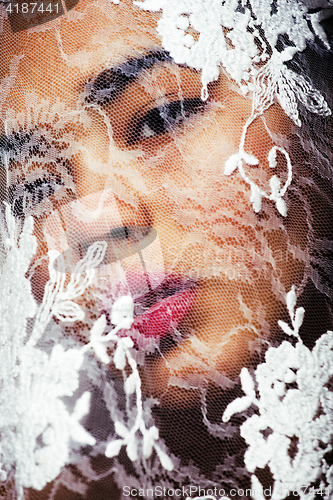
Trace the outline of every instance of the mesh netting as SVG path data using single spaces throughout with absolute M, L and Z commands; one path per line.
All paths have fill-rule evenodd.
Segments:
M 76 2 L 6 2 L 1 5 L 0 164 L 1 229 L 0 350 L 0 498 L 23 500 L 123 500 L 127 498 L 235 500 L 331 499 L 333 494 L 333 317 L 333 230 L 332 117 L 333 54 L 332 2 L 324 0 L 148 0 L 142 1 L 80 0 Z

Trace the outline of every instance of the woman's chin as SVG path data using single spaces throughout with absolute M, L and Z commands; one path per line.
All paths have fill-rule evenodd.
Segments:
M 256 341 L 257 336 L 254 331 L 248 328 L 242 328 L 217 348 L 206 344 L 198 340 L 196 336 L 189 337 L 163 356 L 159 355 L 146 356 L 145 365 L 141 369 L 142 388 L 144 396 L 157 398 L 162 406 L 179 408 L 180 407 L 195 406 L 200 404 L 202 392 L 206 390 L 208 386 L 215 386 L 224 389 L 231 389 L 239 380 L 239 375 L 243 366 L 249 366 L 251 362 L 251 344 Z

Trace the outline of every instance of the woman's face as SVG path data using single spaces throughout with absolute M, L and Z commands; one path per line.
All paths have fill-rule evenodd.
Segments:
M 209 85 L 209 100 L 202 102 L 200 73 L 188 67 L 176 65 L 163 50 L 155 28 L 160 15 L 141 11 L 126 0 L 115 6 L 108 1 L 80 0 L 76 8 L 66 16 L 42 26 L 43 30 L 30 30 L 5 36 L 1 77 L 15 73 L 3 105 L 2 131 L 13 141 L 12 121 L 20 123 L 21 148 L 34 143 L 22 160 L 12 162 L 9 175 L 9 195 L 19 217 L 22 189 L 34 193 L 41 185 L 49 196 L 40 196 L 33 209 L 38 247 L 32 281 L 33 294 L 40 301 L 48 278 L 47 264 L 43 257 L 52 248 L 64 253 L 70 246 L 74 253 L 107 236 L 114 242 L 107 264 L 97 269 L 95 286 L 77 301 L 85 311 L 85 321 L 64 325 L 72 334 L 87 342 L 92 322 L 104 312 L 108 313 L 117 296 L 130 293 L 149 321 L 137 321 L 141 336 L 160 339 L 159 349 L 147 355 L 141 371 L 145 393 L 165 396 L 165 401 L 185 401 L 187 394 L 174 380 L 184 380 L 183 387 L 199 388 L 202 377 L 216 380 L 216 372 L 234 379 L 250 356 L 250 346 L 261 333 L 275 306 L 271 294 L 263 299 L 265 281 L 272 281 L 267 269 L 276 274 L 288 291 L 288 264 L 274 254 L 274 240 L 282 242 L 276 208 L 268 202 L 264 208 L 265 217 L 256 215 L 253 211 L 249 186 L 237 175 L 223 176 L 225 161 L 237 151 L 244 124 L 251 114 L 252 99 L 243 97 L 222 72 L 218 81 Z M 249 169 L 249 176 L 265 187 L 269 185 L 268 151 L 275 145 L 270 135 L 288 134 L 289 122 L 279 106 L 274 105 L 248 129 L 245 150 L 259 158 L 259 167 Z M 265 232 L 263 219 L 276 221 Z M 278 157 L 282 178 L 286 170 L 282 159 Z M 266 236 L 275 227 L 274 238 Z M 278 264 L 266 267 L 273 258 Z M 157 233 L 146 240 L 153 228 Z M 37 150 L 40 160 L 34 160 Z

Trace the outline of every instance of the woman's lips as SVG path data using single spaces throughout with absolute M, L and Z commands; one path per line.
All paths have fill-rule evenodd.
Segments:
M 173 296 L 169 296 L 161 300 L 151 307 L 143 314 L 135 318 L 133 325 L 139 332 L 147 337 L 161 338 L 169 332 L 172 328 L 176 328 L 185 316 L 192 306 L 194 302 L 196 294 L 194 286 L 192 289 L 177 293 Z
M 197 290 L 196 282 L 193 279 L 170 276 L 161 283 L 161 284 L 144 295 L 138 296 L 134 299 L 134 321 L 132 327 L 136 329 L 138 332 L 146 337 L 155 338 L 160 338 L 169 333 L 172 329 L 177 327 L 192 307 L 196 296 Z

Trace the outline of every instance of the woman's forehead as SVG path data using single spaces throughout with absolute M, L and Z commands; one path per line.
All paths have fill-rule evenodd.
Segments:
M 104 49 L 108 54 L 110 63 L 116 64 L 122 62 L 122 58 L 126 57 L 125 52 L 139 50 L 153 44 L 160 44 L 156 29 L 158 15 L 146 12 L 132 5 L 132 1 L 114 5 L 108 0 L 101 0 L 100 2 L 82 1 L 78 3 L 78 10 L 73 11 L 73 16 L 77 16 L 80 20 L 73 22 L 70 14 L 62 19 L 59 32 L 64 50 L 69 55 L 84 51 L 88 53 L 92 50 L 99 50 L 101 54 Z
M 123 2 L 118 6 L 106 0 L 95 2 L 88 0 L 80 0 L 75 9 L 64 16 L 39 27 L 9 35 L 5 39 L 3 58 L 0 64 L 1 73 L 5 74 L 9 72 L 14 57 L 20 56 L 19 72 L 15 84 L 27 86 L 31 88 L 52 94 L 57 86 L 68 83 L 72 79 L 93 77 L 106 67 L 116 67 L 139 54 L 145 53 L 162 46 L 155 30 L 158 15 L 145 12 L 135 7 L 129 1 Z

